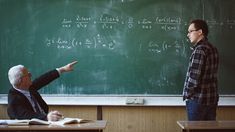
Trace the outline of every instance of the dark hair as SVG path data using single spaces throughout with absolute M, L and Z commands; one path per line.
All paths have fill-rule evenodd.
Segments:
M 195 24 L 194 25 L 196 29 L 196 30 L 200 30 L 201 29 L 203 34 L 204 34 L 205 37 L 207 37 L 209 32 L 207 23 L 206 22 L 206 21 L 199 19 L 195 19 L 197 20 L 193 20 L 189 23 L 191 24 Z

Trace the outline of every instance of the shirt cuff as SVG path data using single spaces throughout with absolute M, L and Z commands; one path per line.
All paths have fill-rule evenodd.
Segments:
M 58 70 L 59 76 L 61 73 L 60 71 L 59 68 L 56 68 L 57 72 Z

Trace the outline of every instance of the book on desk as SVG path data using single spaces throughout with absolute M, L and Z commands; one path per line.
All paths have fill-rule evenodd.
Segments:
M 72 131 L 83 132 L 102 132 L 103 129 L 105 129 L 107 122 L 106 120 L 92 120 L 91 122 L 85 123 L 75 123 L 63 125 L 28 125 L 22 126 L 24 125 L 19 126 L 5 125 L 0 125 L 0 132 L 19 132 L 19 131 L 23 132 L 27 132 L 31 131 L 36 132 L 42 132 L 40 131 L 47 132 L 68 132 Z
M 30 125 L 63 125 L 77 123 L 77 124 L 79 123 L 83 123 L 92 122 L 92 120 L 89 120 L 77 118 L 64 118 L 58 121 L 47 121 L 34 118 L 33 119 L 27 120 L 28 119 L 24 120 L 0 120 L 0 125 L 8 125 L 15 126 Z

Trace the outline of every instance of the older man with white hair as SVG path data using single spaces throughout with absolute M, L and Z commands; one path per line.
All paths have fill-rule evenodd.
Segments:
M 8 109 L 7 109 L 9 117 L 12 119 L 29 119 L 36 118 L 44 120 L 55 121 L 56 121 L 62 118 L 62 114 L 58 111 L 54 111 L 48 112 L 48 106 L 44 100 L 42 98 L 38 91 L 39 89 L 48 84 L 60 76 L 60 74 L 64 72 L 68 72 L 73 70 L 73 65 L 77 64 L 77 60 L 66 65 L 56 69 L 50 71 L 42 75 L 38 78 L 33 81 L 31 81 L 31 74 L 28 70 L 27 68 L 22 65 L 18 65 L 14 66 L 9 70 L 8 74 L 9 80 L 12 85 L 12 87 L 9 91 L 8 96 Z

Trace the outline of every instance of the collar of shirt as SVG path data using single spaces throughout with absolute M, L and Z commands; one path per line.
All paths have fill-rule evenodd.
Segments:
M 33 101 L 32 103 L 30 92 L 28 91 L 16 88 L 13 88 L 23 94 L 29 101 L 30 102 L 33 107 L 34 105 Z
M 31 98 L 30 92 L 29 91 L 16 88 L 13 87 L 13 88 L 21 93 L 28 99 L 31 104 L 32 108 L 33 106 L 34 111 L 36 111 L 35 108 L 36 103 L 35 105 Z M 40 110 L 42 109 L 40 108 L 39 108 Z
M 200 45 L 205 41 L 207 41 L 207 38 L 204 38 L 202 39 L 194 45 L 192 45 L 194 46 L 190 48 L 193 50 L 198 46 Z
M 29 91 L 16 88 L 13 88 L 23 94 L 28 98 L 29 97 L 30 99 L 31 95 L 30 97 L 30 92 Z

